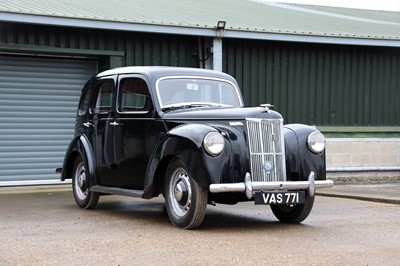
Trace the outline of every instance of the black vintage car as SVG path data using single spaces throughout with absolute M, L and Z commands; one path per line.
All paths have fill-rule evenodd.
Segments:
M 90 79 L 83 88 L 77 114 L 75 135 L 67 150 L 60 180 L 72 179 L 74 197 L 78 206 L 87 209 L 94 208 L 102 195 L 116 194 L 150 199 L 163 193 L 169 218 L 174 225 L 186 229 L 198 227 L 203 220 L 207 204 L 233 204 L 243 201 L 253 201 L 257 204 L 268 204 L 277 218 L 282 222 L 297 223 L 303 221 L 309 214 L 313 206 L 316 188 L 333 186 L 332 181 L 326 179 L 325 154 L 325 137 L 313 127 L 299 124 L 283 125 L 283 117 L 266 105 L 244 109 L 239 88 L 234 78 L 224 73 L 209 70 L 167 67 L 123 67 L 102 72 Z

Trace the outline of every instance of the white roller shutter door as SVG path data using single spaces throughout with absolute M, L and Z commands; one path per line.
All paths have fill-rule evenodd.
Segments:
M 60 176 L 54 172 L 56 168 L 61 167 L 66 149 L 73 136 L 76 112 L 81 90 L 84 84 L 97 70 L 96 61 L 53 58 L 33 57 L 0 56 L 0 185 L 18 183 L 43 183 L 43 181 L 59 180 Z

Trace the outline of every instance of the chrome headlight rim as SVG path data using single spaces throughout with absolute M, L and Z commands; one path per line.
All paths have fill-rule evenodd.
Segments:
M 218 132 L 209 132 L 204 138 L 203 142 L 203 146 L 207 154 L 214 157 L 220 155 L 224 149 L 225 143 L 224 137 Z
M 325 137 L 321 132 L 317 131 L 312 131 L 307 138 L 307 145 L 310 151 L 316 154 L 318 154 L 322 153 L 325 149 L 326 145 L 326 141 Z

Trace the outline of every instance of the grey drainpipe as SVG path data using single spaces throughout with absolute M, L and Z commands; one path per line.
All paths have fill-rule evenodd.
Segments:
M 222 72 L 222 38 L 224 37 L 225 31 L 225 26 L 226 22 L 224 21 L 218 21 L 216 29 L 216 37 L 213 38 L 213 68 L 214 70 Z
M 214 70 L 222 72 L 222 38 L 218 37 L 217 37 L 213 39 L 213 68 Z

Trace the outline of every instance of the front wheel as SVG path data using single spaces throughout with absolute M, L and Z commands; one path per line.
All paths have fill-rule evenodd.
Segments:
M 168 167 L 165 180 L 165 202 L 168 215 L 171 221 L 176 226 L 185 229 L 190 229 L 197 228 L 203 221 L 207 205 L 207 201 L 208 193 L 207 189 L 199 185 L 188 173 L 183 163 L 178 160 L 173 160 Z
M 85 209 L 93 209 L 97 205 L 99 198 L 99 194 L 95 192 L 90 191 L 87 180 L 87 174 L 84 162 L 79 155 L 75 161 L 72 181 L 73 191 L 74 198 L 78 206 Z
M 272 211 L 278 220 L 285 223 L 299 223 L 303 221 L 307 218 L 311 211 L 313 207 L 314 201 L 314 196 L 312 197 L 308 195 L 308 192 L 306 195 L 305 204 L 289 205 L 270 205 Z

